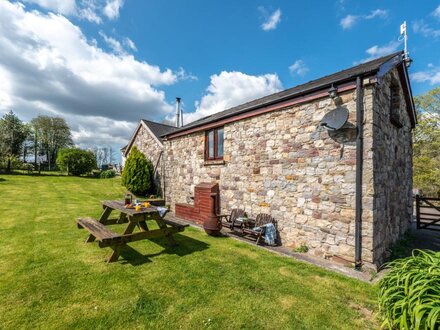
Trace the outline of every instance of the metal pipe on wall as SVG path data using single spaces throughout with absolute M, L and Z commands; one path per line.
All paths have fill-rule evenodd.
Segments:
M 355 269 L 361 269 L 362 265 L 362 186 L 363 164 L 363 120 L 364 122 L 363 92 L 362 77 L 358 76 L 356 79 L 356 122 L 357 128 L 356 151 L 356 181 L 355 204 Z

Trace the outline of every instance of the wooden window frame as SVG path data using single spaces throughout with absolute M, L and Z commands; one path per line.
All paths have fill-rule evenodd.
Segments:
M 219 161 L 223 160 L 223 156 L 218 156 L 218 130 L 223 129 L 223 125 L 222 127 L 216 127 L 216 128 L 205 131 L 205 161 Z M 209 157 L 209 137 L 208 137 L 210 132 L 213 132 L 214 140 L 214 157 Z M 224 136 L 223 138 L 223 143 L 224 141 Z M 223 153 L 224 155 L 224 151 L 223 149 Z

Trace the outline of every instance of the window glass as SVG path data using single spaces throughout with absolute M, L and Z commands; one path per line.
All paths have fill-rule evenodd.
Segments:
M 214 158 L 214 131 L 210 131 L 208 134 L 208 158 Z
M 223 128 L 221 128 L 217 130 L 217 157 L 223 157 Z

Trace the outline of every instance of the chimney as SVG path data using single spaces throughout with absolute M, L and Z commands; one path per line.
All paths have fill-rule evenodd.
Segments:
M 181 99 L 180 97 L 176 97 L 176 126 L 177 128 L 181 127 Z

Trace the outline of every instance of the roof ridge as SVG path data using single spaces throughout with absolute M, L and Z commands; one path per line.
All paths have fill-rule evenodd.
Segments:
M 309 93 L 314 90 L 321 88 L 325 85 L 329 85 L 329 81 L 316 86 L 312 86 L 301 91 L 300 89 L 318 82 L 322 80 L 322 82 L 332 76 L 342 75 L 340 78 L 335 80 L 335 82 L 340 82 L 345 80 L 352 79 L 353 74 L 346 77 L 342 76 L 351 71 L 356 71 L 354 75 L 365 74 L 377 70 L 383 62 L 396 56 L 403 53 L 403 51 L 397 51 L 354 66 L 348 67 L 343 69 L 307 82 L 264 96 L 220 111 L 201 118 L 176 129 L 178 131 L 182 131 L 187 128 L 191 128 L 198 125 L 198 123 L 203 121 L 211 117 L 218 116 L 222 114 L 226 115 L 226 113 L 234 110 L 235 109 L 242 111 L 246 111 L 245 109 L 253 104 L 260 101 L 262 106 L 266 102 L 270 103 L 271 99 L 279 97 L 282 98 L 291 97 L 294 95 L 304 93 Z M 371 68 L 368 67 L 373 63 L 380 63 L 377 67 Z M 361 70 L 361 72 L 357 72 L 361 67 L 369 68 L 368 70 Z M 299 90 L 299 91 L 291 95 L 288 93 L 295 90 Z
M 151 123 L 160 125 L 169 127 L 173 128 L 177 128 L 174 126 L 170 125 L 161 123 L 146 119 L 140 119 L 143 121 Z

